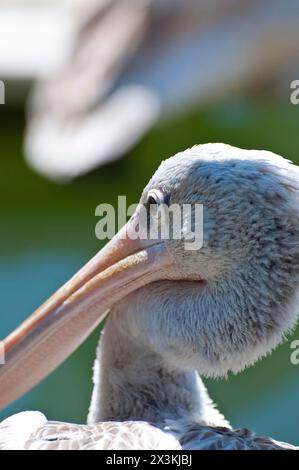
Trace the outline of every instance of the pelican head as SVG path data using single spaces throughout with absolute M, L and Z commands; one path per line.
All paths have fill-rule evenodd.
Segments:
M 177 281 L 172 270 L 172 280 L 155 282 L 134 292 L 128 315 L 134 316 L 129 322 L 124 316 L 118 319 L 135 331 L 136 338 L 142 338 L 154 349 L 171 361 L 184 367 L 193 367 L 206 376 L 226 375 L 229 371 L 238 372 L 272 350 L 295 324 L 298 312 L 299 262 L 299 173 L 298 168 L 282 157 L 266 151 L 245 150 L 222 144 L 206 144 L 194 147 L 163 162 L 143 192 L 141 202 L 145 204 L 153 190 L 161 190 L 169 204 L 201 204 L 203 208 L 203 245 L 199 250 L 185 249 L 185 233 L 181 240 L 171 239 L 163 241 L 175 260 Z
M 273 349 L 294 325 L 296 318 L 297 296 L 299 281 L 299 170 L 281 157 L 265 151 L 244 150 L 221 144 L 207 144 L 196 146 L 163 162 L 142 193 L 140 204 L 132 218 L 119 234 L 46 303 L 5 340 L 7 362 L 0 371 L 1 388 L 0 405 L 4 406 L 25 392 L 49 373 L 71 353 L 99 323 L 110 308 L 117 317 L 117 327 L 125 333 L 128 341 L 133 341 L 158 354 L 167 362 L 183 368 L 195 368 L 204 375 L 217 376 L 239 371 Z M 189 228 L 194 225 L 194 208 L 184 218 L 180 238 L 158 236 L 154 240 L 144 237 L 132 239 L 126 235 L 133 224 L 142 224 L 141 207 L 173 205 L 198 204 L 203 208 L 203 241 L 200 249 L 186 249 Z

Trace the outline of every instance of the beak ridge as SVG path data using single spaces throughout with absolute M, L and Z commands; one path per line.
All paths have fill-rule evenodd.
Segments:
M 4 340 L 5 364 L 0 367 L 0 408 L 4 407 L 26 392 L 51 372 L 73 352 L 100 323 L 109 309 L 118 301 L 133 291 L 144 285 L 157 280 L 167 278 L 167 271 L 174 261 L 164 242 L 151 243 L 147 240 L 136 239 L 132 241 L 127 235 L 129 222 L 108 244 L 46 302 L 22 324 Z

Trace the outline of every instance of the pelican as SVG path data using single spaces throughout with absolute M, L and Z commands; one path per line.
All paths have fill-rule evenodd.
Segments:
M 259 437 L 247 429 L 234 430 L 209 397 L 200 376 L 217 377 L 239 372 L 273 350 L 294 326 L 297 318 L 299 275 L 299 169 L 283 158 L 268 151 L 245 150 L 222 144 L 205 144 L 193 147 L 163 162 L 143 191 L 140 202 L 131 219 L 111 241 L 68 282 L 19 327 L 4 340 L 6 360 L 0 371 L 0 407 L 3 408 L 29 390 L 69 356 L 110 311 L 98 348 L 94 369 L 94 384 L 87 425 L 51 422 L 40 412 L 23 412 L 6 419 L 0 424 L 0 449 L 283 449 L 296 447 L 267 437 Z M 186 249 L 194 209 L 182 225 L 181 238 L 128 236 L 145 222 L 141 215 L 144 210 L 148 211 L 146 234 L 154 216 L 162 224 L 161 209 L 173 204 L 201 204 L 203 208 L 203 245 L 198 249 Z
M 69 33 L 54 34 L 45 21 L 44 30 L 48 31 L 47 44 L 54 44 L 51 55 L 59 64 L 38 78 L 29 101 L 24 147 L 27 164 L 44 176 L 55 181 L 68 181 L 120 157 L 137 143 L 160 118 L 168 118 L 195 105 L 201 106 L 227 95 L 267 86 L 268 91 L 281 81 L 284 97 L 286 84 L 298 75 L 294 69 L 299 53 L 299 13 L 297 0 L 269 0 L 250 2 L 211 0 L 74 0 L 67 2 Z M 22 58 L 37 54 L 35 44 L 41 41 L 41 26 L 32 24 L 29 34 L 22 33 L 22 39 L 33 38 L 25 52 L 22 40 L 19 54 L 7 52 L 7 45 L 15 41 L 15 21 L 11 27 L 11 38 L 0 31 L 0 56 L 16 62 L 15 67 L 33 62 Z M 41 51 L 40 63 L 44 63 L 47 50 Z M 1 56 L 1 42 L 5 50 Z M 35 31 L 39 31 L 38 36 L 31 35 Z

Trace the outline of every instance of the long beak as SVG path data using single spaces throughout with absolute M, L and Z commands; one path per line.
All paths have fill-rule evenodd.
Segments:
M 45 303 L 4 340 L 5 364 L 0 366 L 0 409 L 6 406 L 26 392 L 39 382 L 60 364 L 79 346 L 101 321 L 109 309 L 118 301 L 129 293 L 150 282 L 165 278 L 168 268 L 175 262 L 163 242 L 151 243 L 147 240 L 136 239 L 132 240 L 127 237 L 129 223 L 93 258 Z

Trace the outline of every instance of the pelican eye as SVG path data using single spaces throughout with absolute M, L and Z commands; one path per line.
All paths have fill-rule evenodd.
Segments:
M 165 193 L 162 192 L 164 191 L 153 189 L 155 190 L 150 190 L 148 194 L 147 193 L 146 204 L 148 207 L 153 206 L 159 206 L 162 204 L 167 204 L 167 199 Z
M 165 207 L 166 203 L 168 206 L 168 199 L 169 199 L 166 194 L 162 191 L 161 190 L 153 189 L 148 192 L 146 200 L 146 207 L 148 212 L 154 219 L 159 218 L 160 218 L 161 214 L 161 212 Z

